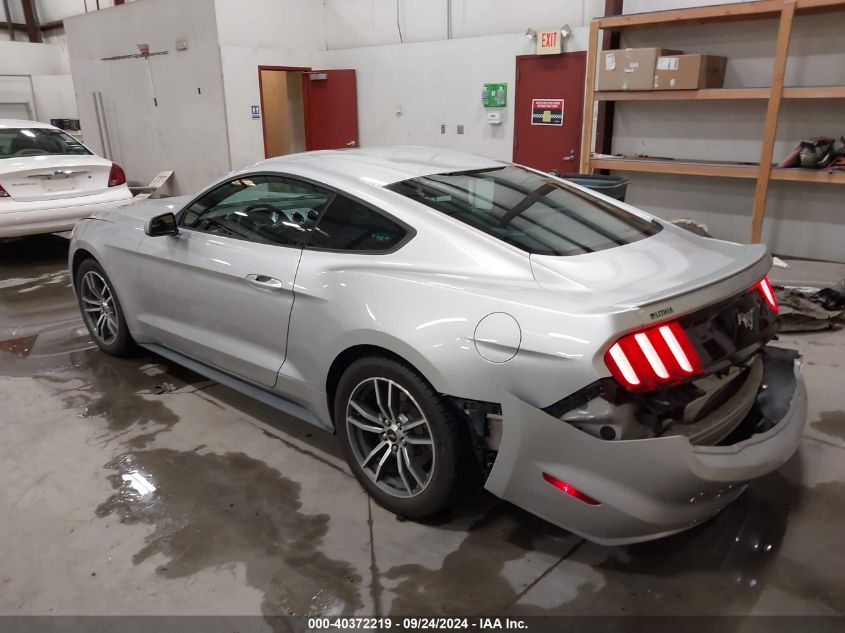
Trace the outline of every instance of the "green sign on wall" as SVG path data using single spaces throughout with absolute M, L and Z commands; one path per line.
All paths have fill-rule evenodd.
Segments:
M 505 107 L 507 104 L 507 83 L 485 83 L 483 88 L 482 97 L 482 102 L 484 107 Z

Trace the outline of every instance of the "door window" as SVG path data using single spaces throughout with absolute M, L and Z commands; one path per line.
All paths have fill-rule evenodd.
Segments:
M 390 250 L 404 239 L 408 232 L 405 228 L 374 210 L 338 194 L 330 203 L 318 225 L 314 228 L 310 246 L 318 248 L 347 251 L 365 251 L 376 252 Z
M 309 183 L 276 176 L 256 175 L 242 177 L 224 184 L 199 198 L 184 211 L 180 225 L 186 228 L 227 237 L 262 243 L 282 245 L 301 245 L 306 242 L 313 226 L 325 206 L 334 197 L 333 193 Z

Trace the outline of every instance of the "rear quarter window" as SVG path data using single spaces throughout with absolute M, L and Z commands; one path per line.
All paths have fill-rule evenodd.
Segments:
M 330 203 L 312 232 L 309 246 L 317 248 L 344 251 L 364 251 L 375 252 L 388 251 L 400 244 L 408 234 L 407 229 L 374 210 L 341 195 L 336 195 Z

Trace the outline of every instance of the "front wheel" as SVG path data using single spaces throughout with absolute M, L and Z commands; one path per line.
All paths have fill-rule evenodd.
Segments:
M 87 259 L 80 264 L 76 274 L 76 288 L 78 301 L 85 325 L 94 341 L 104 352 L 116 356 L 126 356 L 132 349 L 134 344 L 118 298 L 109 279 L 99 263 L 92 259 Z
M 345 372 L 339 382 L 334 405 L 336 427 L 348 462 L 357 479 L 380 505 L 397 514 L 414 518 L 422 518 L 445 510 L 454 502 L 473 460 L 468 430 L 449 405 L 425 380 L 409 367 L 390 358 L 368 357 L 354 362 Z

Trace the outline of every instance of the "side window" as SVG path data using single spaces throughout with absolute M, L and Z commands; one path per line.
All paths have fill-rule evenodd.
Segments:
M 406 229 L 371 209 L 338 194 L 330 203 L 326 211 L 313 231 L 310 246 L 327 249 L 351 251 L 387 251 L 401 241 L 407 233 Z
M 262 243 L 285 245 L 300 245 L 306 242 L 311 229 L 325 205 L 335 196 L 332 192 L 304 182 L 281 177 L 257 175 L 237 179 L 221 185 L 197 200 L 186 209 L 181 220 L 182 227 L 218 235 Z

